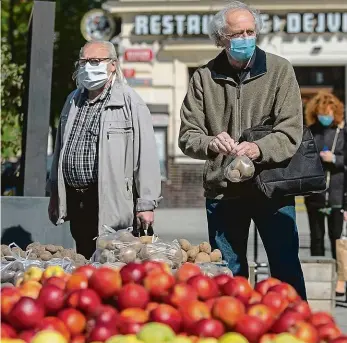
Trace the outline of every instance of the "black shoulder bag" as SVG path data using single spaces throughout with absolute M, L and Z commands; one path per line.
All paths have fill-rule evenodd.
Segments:
M 255 164 L 256 171 L 253 181 L 258 189 L 269 198 L 275 198 L 287 196 L 310 195 L 310 194 L 322 192 L 326 190 L 326 181 L 324 169 L 311 131 L 304 125 L 303 134 L 303 138 L 299 148 L 292 158 L 280 163 L 266 164 Z M 262 138 L 271 133 L 273 128 L 272 122 L 270 118 L 266 118 L 262 125 L 256 126 L 246 130 L 241 134 L 240 142 L 245 141 L 252 142 Z

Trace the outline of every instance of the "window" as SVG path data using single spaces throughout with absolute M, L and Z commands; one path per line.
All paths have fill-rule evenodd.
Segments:
M 159 156 L 160 168 L 161 176 L 163 180 L 167 179 L 167 128 L 165 127 L 154 127 L 154 131 L 157 148 L 158 156 Z

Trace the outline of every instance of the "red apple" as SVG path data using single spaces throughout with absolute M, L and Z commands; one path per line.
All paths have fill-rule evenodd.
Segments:
M 187 284 L 188 284 L 193 287 L 196 291 L 200 300 L 208 300 L 208 299 L 217 297 L 219 294 L 219 290 L 217 285 L 215 281 L 211 278 L 207 276 L 203 275 L 196 275 L 187 280 Z
M 118 294 L 117 303 L 120 310 L 133 307 L 134 308 L 136 307 L 144 309 L 148 304 L 150 299 L 148 291 L 142 286 L 137 284 L 130 283 L 122 287 Z
M 342 334 L 341 330 L 337 327 L 335 323 L 326 323 L 328 324 L 323 324 L 316 327 L 318 332 L 319 339 L 322 341 L 330 341 L 341 336 Z
M 282 313 L 280 317 L 276 320 L 271 329 L 273 333 L 279 333 L 286 332 L 297 323 L 297 322 L 302 321 L 303 318 L 301 314 L 297 312 L 291 311 L 286 310 L 286 311 Z
M 58 313 L 58 318 L 63 321 L 66 326 L 72 335 L 78 335 L 82 333 L 85 330 L 86 326 L 86 319 L 84 315 L 79 311 L 75 309 L 71 308 L 68 308 L 64 309 Z
M 335 323 L 335 321 L 333 317 L 329 314 L 321 311 L 322 312 L 316 312 L 312 314 L 308 321 L 316 327 L 320 326 L 321 325 L 331 323 Z
M 122 280 L 120 274 L 118 270 L 110 269 L 112 268 L 101 267 L 95 271 L 89 280 L 89 287 L 97 292 L 98 295 L 102 298 L 107 298 L 112 296 L 117 295 L 122 285 Z
M 77 273 L 72 275 L 71 276 L 68 281 L 67 280 L 66 287 L 67 291 L 72 291 L 80 289 L 84 289 L 88 288 L 88 279 L 86 275 L 81 273 Z
M 176 333 L 180 332 L 180 331 L 182 324 L 182 317 L 179 311 L 175 308 L 169 305 L 164 304 L 160 304 L 159 306 L 150 312 L 150 321 L 162 323 L 167 325 L 171 327 Z
M 198 294 L 196 290 L 191 286 L 185 283 L 178 283 L 173 286 L 173 287 L 169 294 L 163 298 L 164 302 L 176 307 L 180 307 L 184 302 L 196 300 L 198 299 Z
M 330 341 L 329 343 L 347 343 L 347 335 L 343 335 Z
M 275 278 L 270 277 L 257 283 L 253 289 L 262 295 L 265 295 L 271 287 L 275 286 L 276 285 L 281 284 L 281 281 Z
M 149 302 L 148 305 L 147 305 L 145 310 L 149 313 L 154 309 L 159 306 L 159 303 L 155 302 Z
M 80 334 L 80 335 L 73 336 L 70 341 L 70 343 L 86 343 L 86 339 L 85 335 Z
M 109 338 L 117 334 L 118 333 L 116 328 L 115 327 L 103 326 L 95 326 L 91 331 L 89 334 L 88 339 L 89 342 L 98 341 L 103 342 L 107 340 Z
M 7 287 L 2 289 L 1 290 L 1 315 L 2 319 L 5 319 L 11 310 L 14 305 L 15 304 L 16 304 L 21 297 L 21 295 L 19 289 L 15 287 Z
M 70 338 L 70 333 L 68 329 L 62 320 L 56 317 L 45 317 L 37 326 L 38 331 L 49 330 L 57 331 L 65 337 L 68 342 Z
M 85 265 L 78 267 L 74 272 L 74 274 L 78 274 L 79 273 L 83 274 L 88 278 L 86 279 L 90 279 L 93 274 L 96 270 L 96 268 L 90 265 Z
M 65 300 L 65 294 L 63 290 L 54 285 L 50 284 L 45 284 L 42 288 L 39 295 L 38 300 L 38 301 L 45 309 L 47 314 L 48 313 L 53 314 L 63 308 Z
M 23 331 L 18 335 L 18 339 L 20 339 L 26 342 L 26 343 L 30 343 L 35 335 L 36 335 L 37 331 L 35 330 L 27 330 Z
M 122 335 L 137 334 L 142 328 L 144 324 L 140 323 L 136 323 L 126 322 L 121 325 L 120 324 L 119 330 Z
M 182 304 L 183 305 L 179 309 L 182 316 L 184 328 L 188 331 L 192 329 L 193 325 L 197 322 L 202 319 L 207 319 L 211 318 L 211 313 L 207 305 L 203 302 L 196 300 L 194 301 L 190 301 L 186 303 Z
M 97 326 L 117 326 L 118 324 L 119 315 L 116 309 L 113 307 L 109 305 L 102 305 L 102 312 L 100 312 L 96 315 L 94 317 L 96 327 Z
M 147 260 L 142 263 L 143 268 L 144 267 L 146 274 L 146 275 L 152 272 L 160 272 L 165 271 L 163 272 L 168 272 L 167 268 L 161 263 L 156 261 L 151 261 Z
M 120 271 L 120 275 L 122 279 L 123 284 L 131 283 L 132 282 L 137 283 L 141 283 L 144 278 L 146 274 L 146 270 L 143 264 L 132 262 L 122 267 Z
M 205 303 L 208 307 L 211 312 L 212 312 L 213 307 L 215 303 L 218 298 L 218 297 L 214 298 L 211 298 L 206 301 L 205 302 Z
M 199 266 L 193 263 L 192 263 L 186 262 L 188 263 L 184 263 L 177 271 L 175 275 L 177 280 L 180 282 L 184 282 L 196 275 L 197 275 L 201 274 L 201 270 Z
M 148 274 L 145 278 L 144 280 L 144 284 L 145 288 L 149 291 L 152 296 L 163 296 L 167 294 L 169 294 L 168 293 L 175 283 L 175 281 L 174 277 L 170 274 L 165 272 L 159 271 L 157 272 Z
M 260 337 L 259 343 L 273 343 L 275 340 L 276 336 L 277 335 L 272 333 L 268 334 L 268 333 Z
M 243 277 L 237 276 L 236 276 L 232 278 L 232 279 L 222 286 L 222 291 L 224 295 L 237 297 L 240 300 L 245 304 L 247 304 L 252 295 L 253 290 L 247 279 Z
M 1 322 L 1 338 L 16 338 L 17 336 L 17 334 L 14 328 L 8 324 L 6 323 Z
M 286 309 L 289 304 L 288 300 L 284 298 L 278 293 L 270 291 L 268 293 L 263 296 L 261 303 L 271 308 L 274 312 L 277 317 L 280 314 Z
M 299 301 L 291 305 L 290 305 L 289 309 L 291 310 L 299 313 L 302 314 L 304 320 L 306 320 L 311 317 L 311 310 L 309 305 L 306 301 L 300 300 Z
M 120 313 L 119 318 L 119 325 L 122 325 L 122 323 L 145 323 L 148 321 L 149 317 L 148 313 L 144 310 L 139 308 L 127 308 Z
M 53 276 L 46 280 L 45 281 L 43 285 L 45 286 L 48 285 L 53 285 L 63 290 L 66 288 L 66 282 L 67 282 L 64 278 L 60 277 Z
M 101 305 L 101 300 L 97 293 L 94 290 L 90 289 L 82 289 L 73 292 L 68 296 L 67 301 L 67 305 L 70 307 L 78 309 L 87 314 L 91 313 L 94 310 L 99 306 Z
M 254 304 L 258 304 L 261 303 L 262 297 L 262 295 L 258 292 L 257 291 L 253 290 L 250 298 L 248 301 L 249 306 L 250 305 Z
M 275 320 L 275 315 L 272 309 L 269 307 L 263 304 L 253 304 L 255 305 L 251 305 L 247 310 L 248 315 L 256 317 L 263 322 L 266 329 L 267 330 L 272 326 Z
M 221 274 L 214 276 L 213 279 L 216 283 L 221 290 L 222 288 L 222 286 L 232 279 L 232 277 L 226 274 Z
M 199 337 L 211 337 L 218 338 L 222 336 L 225 332 L 224 326 L 219 320 L 213 319 L 201 319 L 201 320 L 194 324 L 192 331 L 193 335 L 195 335 Z
M 233 297 L 227 296 L 223 296 L 216 299 L 212 312 L 215 318 L 220 320 L 230 328 L 234 327 L 237 321 L 241 319 L 245 313 L 245 307 L 241 301 Z
M 290 330 L 290 332 L 294 335 L 300 340 L 306 343 L 317 343 L 318 341 L 318 334 L 316 328 L 311 324 L 307 323 L 304 321 L 298 321 Z
M 237 332 L 241 334 L 251 343 L 257 343 L 261 336 L 266 332 L 266 328 L 264 324 L 259 318 L 245 314 L 243 317 L 238 320 L 234 329 Z
M 290 285 L 286 283 L 283 283 L 276 285 L 269 288 L 269 292 L 270 291 L 276 292 L 280 294 L 285 298 L 291 303 L 299 300 L 300 298 L 295 289 Z
M 44 316 L 44 309 L 42 305 L 35 300 L 29 297 L 22 297 L 12 308 L 8 316 L 9 321 L 15 328 L 22 329 L 31 329 L 36 327 L 42 320 Z

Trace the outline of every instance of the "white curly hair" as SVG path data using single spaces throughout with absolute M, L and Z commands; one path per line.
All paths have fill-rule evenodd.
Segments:
M 222 47 L 223 46 L 221 42 L 222 37 L 225 31 L 226 21 L 226 16 L 229 11 L 240 10 L 246 10 L 250 12 L 253 16 L 255 21 L 256 34 L 258 35 L 262 28 L 262 20 L 260 14 L 258 10 L 252 8 L 246 4 L 240 1 L 232 1 L 227 4 L 224 8 L 215 15 L 209 25 L 209 36 L 216 46 Z

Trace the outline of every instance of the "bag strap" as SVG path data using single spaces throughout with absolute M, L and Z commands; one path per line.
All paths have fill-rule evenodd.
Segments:
M 327 180 L 326 184 L 327 186 L 327 190 L 325 196 L 325 203 L 327 207 L 329 200 L 329 190 L 331 179 L 331 175 L 330 171 L 327 171 Z M 332 146 L 331 151 L 332 154 L 334 154 L 336 147 L 338 138 L 340 131 L 340 127 L 337 127 L 336 130 Z

